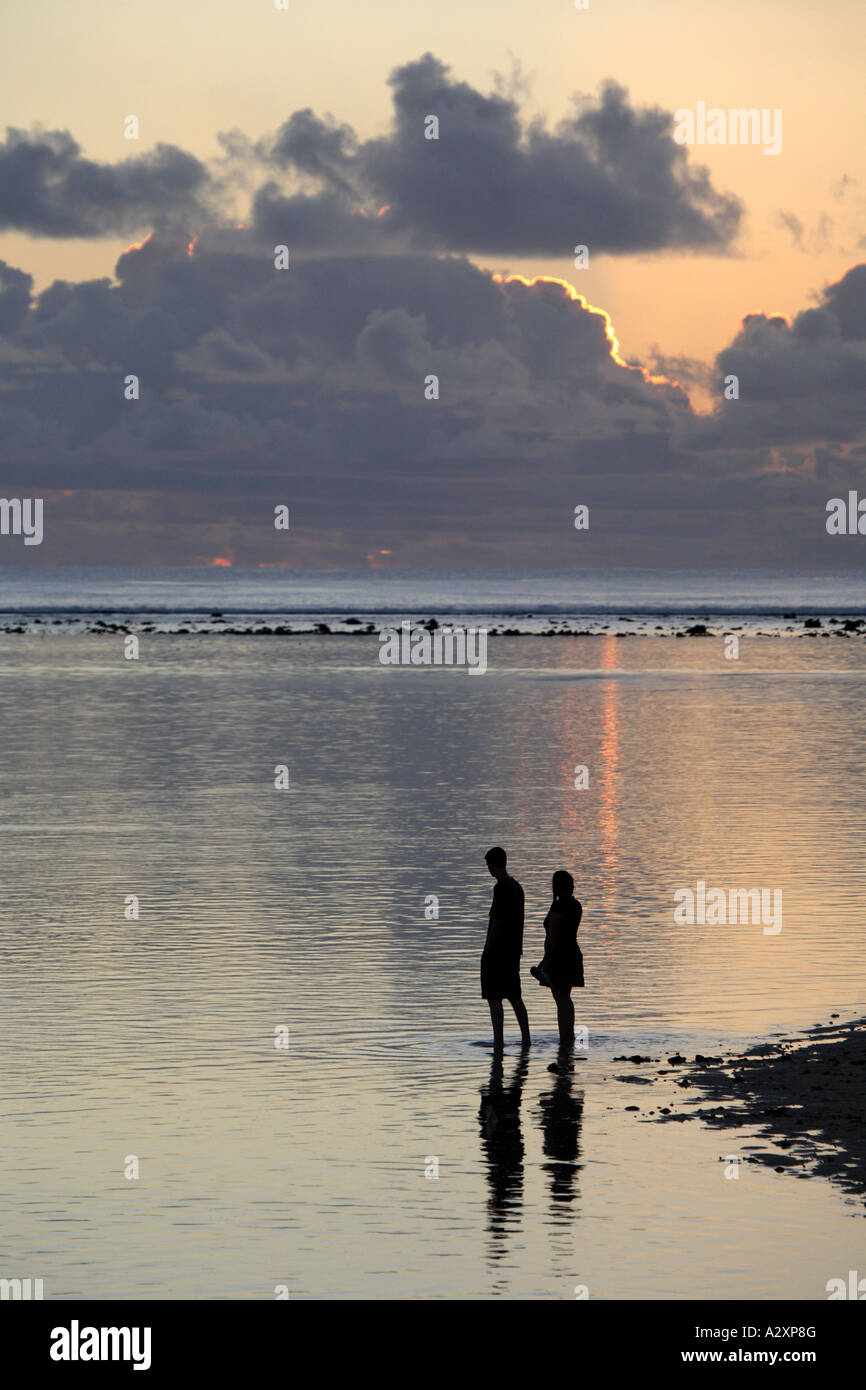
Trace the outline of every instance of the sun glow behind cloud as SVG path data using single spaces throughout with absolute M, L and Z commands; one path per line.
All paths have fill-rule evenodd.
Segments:
M 507 275 L 493 274 L 492 279 L 499 284 L 518 283 L 530 288 L 538 284 L 552 284 L 564 289 L 570 300 L 577 303 L 587 312 L 598 315 L 604 320 L 606 337 L 610 346 L 610 358 L 616 365 L 631 371 L 638 371 L 648 384 L 669 386 L 683 389 L 680 383 L 663 375 L 654 375 L 641 365 L 629 363 L 622 355 L 622 349 L 609 314 L 601 307 L 593 305 L 567 280 L 553 276 L 539 275 L 529 278 L 517 274 Z

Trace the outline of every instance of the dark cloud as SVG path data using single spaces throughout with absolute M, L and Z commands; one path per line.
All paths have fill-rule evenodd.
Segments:
M 791 322 L 779 315 L 751 314 L 744 319 L 737 337 L 716 358 L 715 386 L 720 398 L 725 377 L 737 376 L 740 398 L 722 403 L 712 422 L 698 421 L 695 432 L 713 447 L 722 444 L 773 446 L 799 446 L 811 451 L 816 443 L 855 441 L 866 428 L 866 265 L 857 265 L 823 291 L 819 303 L 796 314 Z
M 293 114 L 270 145 L 260 142 L 259 153 L 276 167 L 290 168 L 328 188 L 347 214 L 355 204 L 388 206 L 387 214 L 376 231 L 381 239 L 404 235 L 417 246 L 467 252 L 555 256 L 570 255 L 573 244 L 585 244 L 597 252 L 622 253 L 680 248 L 723 251 L 737 234 L 742 210 L 737 199 L 714 191 L 706 170 L 690 165 L 686 150 L 673 141 L 671 115 L 659 109 L 635 110 L 623 88 L 609 82 L 595 101 L 584 99 L 572 115 L 550 130 L 539 122 L 523 123 L 516 100 L 500 93 L 484 95 L 466 83 L 453 80 L 445 65 L 430 54 L 391 73 L 394 113 L 392 132 L 380 139 L 360 142 L 354 132 L 307 110 Z M 316 236 L 316 207 L 301 200 L 282 208 L 295 237 Z M 433 115 L 438 121 L 438 139 L 425 139 L 425 122 Z M 337 234 L 332 220 L 324 244 Z
M 429 54 L 392 72 L 393 123 L 388 136 L 363 142 L 350 127 L 305 109 L 293 112 L 274 138 L 255 141 L 237 130 L 219 136 L 224 155 L 208 168 L 191 154 L 169 145 L 109 164 L 86 159 L 70 133 L 9 130 L 0 148 L 0 226 L 52 237 L 95 237 L 179 225 L 193 232 L 216 217 L 217 206 L 249 205 L 245 216 L 264 238 L 308 254 L 419 250 L 569 257 L 575 244 L 586 244 L 595 253 L 619 254 L 677 249 L 724 252 L 737 234 L 742 210 L 738 199 L 715 191 L 706 170 L 690 163 L 688 152 L 673 140 L 671 115 L 659 109 L 635 109 L 623 88 L 609 82 L 596 99 L 583 98 L 554 129 L 522 119 L 516 98 L 497 92 L 487 95 L 453 78 L 445 65 Z M 434 115 L 439 123 L 439 139 L 425 139 L 425 120 Z
M 211 176 L 200 160 L 172 145 L 160 144 L 152 151 L 106 165 L 84 158 L 79 145 L 69 133 L 60 131 L 22 131 L 9 127 L 0 146 L 0 227 L 53 238 L 88 238 L 135 231 L 146 226 L 163 226 L 175 219 L 190 219 L 196 224 L 212 212 Z
M 330 118 L 323 120 L 308 108 L 294 113 L 282 127 L 277 137 L 271 142 L 259 142 L 258 151 L 260 157 L 276 166 L 295 169 L 304 174 L 327 183 L 354 197 L 357 191 L 351 179 L 351 173 L 357 153 L 358 140 L 350 126 L 339 126 Z
M 31 300 L 33 284 L 33 277 L 9 265 L 4 261 L 0 261 L 0 334 L 8 333 L 19 327 L 27 315 Z
M 732 556 L 792 562 L 820 543 L 827 486 L 840 487 L 862 463 L 866 415 L 866 266 L 857 266 L 792 321 L 755 313 L 717 360 L 715 371 L 740 375 L 741 398 L 697 416 L 681 387 L 619 359 L 608 320 L 561 280 L 501 280 L 461 256 L 358 254 L 294 259 L 290 271 L 278 271 L 255 229 L 206 229 L 191 250 L 175 237 L 154 235 L 119 258 L 116 281 L 56 282 L 33 298 L 29 277 L 4 265 L 0 271 L 0 315 L 8 305 L 0 345 L 0 436 L 7 461 L 4 486 L 94 492 L 109 515 L 119 493 L 164 536 L 182 499 L 195 497 L 203 523 L 232 516 L 237 555 L 255 559 L 270 534 L 261 525 L 276 500 L 290 502 L 311 560 L 352 563 L 377 544 L 388 544 L 402 562 L 570 563 L 574 553 L 573 507 L 588 504 L 594 521 L 580 543 L 581 563 L 699 561 L 727 545 Z M 203 547 L 189 526 L 163 558 L 192 559 Z M 127 375 L 140 378 L 140 400 L 123 398 Z M 425 400 L 425 382 L 438 378 L 439 400 Z M 775 540 L 766 550 L 767 517 Z
M 835 318 L 838 323 L 841 335 L 845 340 L 863 342 L 866 338 L 866 265 L 858 265 L 847 272 L 839 282 L 827 288 L 824 295 L 824 301 L 828 310 Z
M 793 319 L 752 313 L 717 359 L 709 383 L 720 395 L 723 376 L 737 374 L 741 397 L 700 416 L 675 380 L 707 386 L 700 363 L 658 360 L 653 374 L 621 359 L 608 318 L 562 280 L 501 279 L 469 260 L 468 249 L 550 249 L 580 240 L 608 250 L 723 247 L 739 215 L 673 143 L 663 113 L 632 110 L 623 91 L 612 86 L 554 130 L 523 124 L 511 95 L 481 95 L 429 56 L 394 73 L 395 123 L 389 136 L 366 143 L 330 119 L 296 112 L 273 140 L 255 148 L 237 131 L 223 138 L 226 160 L 268 165 L 252 195 L 252 216 L 184 225 L 171 219 L 118 258 L 113 278 L 54 283 L 35 296 L 30 275 L 0 262 L 0 425 L 5 487 L 100 498 L 101 512 L 86 509 L 89 548 L 98 516 L 134 515 L 156 547 L 152 560 L 192 560 L 204 551 L 195 526 L 231 517 L 237 559 L 268 559 L 274 501 L 292 505 L 293 543 L 313 563 L 352 563 L 385 544 L 400 563 L 547 564 L 731 560 L 800 561 L 823 540 L 823 498 L 866 460 L 866 265 L 856 266 Z M 65 214 L 65 226 L 92 227 L 141 215 L 170 163 L 126 161 L 89 177 L 70 137 L 41 137 L 55 162 L 35 160 L 27 139 L 19 147 L 20 170 L 34 167 L 29 208 L 37 231 Z M 178 205 L 223 195 L 220 177 L 188 171 L 173 183 Z M 578 502 L 591 507 L 592 527 L 576 541 L 571 518 Z M 423 141 L 423 116 L 440 116 L 440 141 Z M 290 246 L 290 269 L 275 268 L 274 245 Z M 139 378 L 140 399 L 124 398 L 129 375 Z M 63 559 L 85 544 L 71 532 Z M 425 385 L 436 377 L 439 399 L 425 399 Z M 121 544 L 106 526 L 104 548 Z
M 231 249 L 210 251 L 203 236 L 190 255 L 176 244 L 154 236 L 118 261 L 118 281 L 54 282 L 11 322 L 5 343 L 16 354 L 0 370 L 4 401 L 67 432 L 68 447 L 61 457 L 32 455 L 39 477 L 76 486 L 141 487 L 149 456 L 169 456 L 175 465 L 168 487 L 178 493 L 199 485 L 203 472 L 216 489 L 233 473 L 254 491 L 273 489 L 274 479 L 315 468 L 328 474 L 350 493 L 377 477 L 389 497 L 408 486 L 426 491 L 434 469 L 486 469 L 504 455 L 559 473 L 578 448 L 616 434 L 664 431 L 688 404 L 682 393 L 614 361 L 607 319 L 562 282 L 501 282 L 462 257 L 360 255 L 296 261 L 289 271 L 278 271 L 251 231 L 236 230 Z M 141 399 L 125 401 L 122 387 L 129 373 L 140 378 Z M 425 400 L 425 381 L 439 379 L 439 400 Z M 465 471 L 460 486 L 472 490 Z

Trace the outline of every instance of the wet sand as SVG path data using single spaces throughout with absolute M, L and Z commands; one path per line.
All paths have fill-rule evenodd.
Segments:
M 758 1126 L 758 1138 L 767 1143 L 742 1145 L 740 1161 L 758 1162 L 799 1177 L 825 1177 L 866 1202 L 866 1018 L 851 1022 L 814 1027 L 807 1036 L 759 1045 L 742 1055 L 722 1058 L 697 1055 L 690 1064 L 677 1055 L 667 1059 L 669 1066 L 659 1070 L 658 1077 L 669 1079 L 683 1068 L 675 1083 L 690 1098 L 664 1107 L 652 1118 L 663 1123 L 699 1119 L 709 1126 L 728 1131 Z

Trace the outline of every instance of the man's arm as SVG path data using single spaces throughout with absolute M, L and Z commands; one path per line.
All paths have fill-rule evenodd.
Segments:
M 500 918 L 492 918 L 489 923 L 486 946 L 494 947 L 500 944 L 504 940 L 505 922 Z

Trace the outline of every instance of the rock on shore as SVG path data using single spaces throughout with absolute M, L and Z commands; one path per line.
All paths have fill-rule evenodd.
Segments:
M 688 1070 L 677 1076 L 677 1084 L 701 1102 L 691 1115 L 722 1130 L 759 1126 L 759 1137 L 767 1146 L 743 1148 L 741 1159 L 765 1164 L 782 1173 L 789 1169 L 800 1177 L 823 1175 L 866 1202 L 866 1019 L 852 1023 L 811 1030 L 810 1040 L 792 1039 L 753 1048 L 742 1056 L 723 1060 L 703 1059 L 699 1070 Z M 659 1122 L 684 1117 L 659 1115 Z

